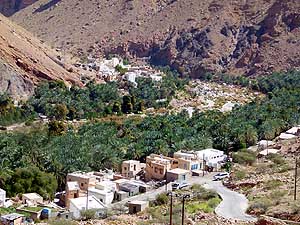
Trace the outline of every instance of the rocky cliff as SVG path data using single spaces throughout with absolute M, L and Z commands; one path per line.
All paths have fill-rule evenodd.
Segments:
M 0 13 L 1 13 L 6 16 L 10 16 L 14 14 L 16 12 L 32 4 L 38 0 L 0 0 Z
M 30 34 L 20 27 L 11 22 L 3 16 L 0 16 L 0 93 L 6 92 L 18 99 L 26 99 L 34 91 L 34 87 L 38 82 L 48 80 L 61 80 L 67 83 L 81 85 L 79 75 L 71 71 L 71 66 L 66 63 L 60 62 L 57 54 Z
M 41 0 L 14 15 L 13 19 L 43 40 L 56 47 L 81 55 L 107 53 L 117 53 L 133 58 L 148 57 L 154 64 L 169 65 L 178 69 L 181 73 L 200 78 L 205 72 L 219 72 L 251 76 L 270 73 L 274 71 L 285 71 L 291 69 L 299 69 L 300 65 L 300 0 L 294 0 L 209 0 L 205 1 L 193 0 L 158 0 L 154 1 L 142 0 L 135 0 L 85 1 L 73 0 L 55 1 Z

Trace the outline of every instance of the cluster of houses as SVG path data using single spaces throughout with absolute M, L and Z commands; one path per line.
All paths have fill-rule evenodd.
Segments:
M 65 191 L 57 194 L 55 201 L 46 203 L 41 196 L 35 193 L 22 194 L 22 202 L 21 206 L 17 208 L 15 213 L 4 215 L 0 217 L 0 224 L 7 225 L 13 224 L 15 225 L 24 224 L 25 218 L 24 213 L 29 214 L 32 220 L 57 217 L 67 219 L 81 219 L 83 210 L 93 210 L 96 217 L 101 218 L 106 217 L 108 208 L 114 203 L 122 201 L 127 204 L 130 213 L 135 213 L 143 210 L 148 206 L 148 202 L 144 201 L 129 201 L 131 196 L 135 196 L 149 191 L 155 189 L 155 181 L 176 182 L 188 182 L 189 176 L 194 175 L 198 176 L 205 171 L 209 171 L 218 170 L 227 157 L 224 152 L 214 149 L 204 149 L 206 150 L 186 152 L 182 151 L 174 153 L 173 157 L 154 154 L 149 155 L 146 159 L 146 163 L 142 163 L 136 160 L 128 160 L 123 162 L 120 173 L 115 173 L 110 170 L 98 172 L 79 172 L 69 173 L 66 178 L 66 186 Z M 0 189 L 0 207 L 9 207 L 6 196 L 5 191 Z
M 149 66 L 137 66 L 125 65 L 123 61 L 116 57 L 110 59 L 97 60 L 93 58 L 88 58 L 88 62 L 84 64 L 85 63 L 76 63 L 75 66 L 86 70 L 93 71 L 97 73 L 97 78 L 107 81 L 117 81 L 126 80 L 130 82 L 134 85 L 137 86 L 136 78 L 143 77 L 150 78 L 155 81 L 161 81 L 163 76 L 161 72 L 154 69 Z M 124 74 L 120 74 L 120 71 L 116 70 L 118 66 L 124 70 Z

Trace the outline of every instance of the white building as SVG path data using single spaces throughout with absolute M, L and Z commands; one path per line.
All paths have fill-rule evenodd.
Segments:
M 89 196 L 93 196 L 99 200 L 105 205 L 107 205 L 111 204 L 114 198 L 114 191 L 108 191 L 95 188 L 89 188 L 88 192 Z
M 34 206 L 38 204 L 42 204 L 43 202 L 43 196 L 42 198 L 39 194 L 35 193 L 25 193 L 27 194 L 23 194 L 22 197 L 23 204 L 27 204 L 29 206 Z
M 81 212 L 86 210 L 88 209 L 90 210 L 91 209 L 96 211 L 96 215 L 95 216 L 100 218 L 105 216 L 106 214 L 106 208 L 102 202 L 95 197 L 94 196 L 90 196 L 88 197 L 82 197 L 71 199 L 70 200 L 70 207 L 69 209 L 73 214 L 74 219 L 80 219 L 81 217 Z
M 198 159 L 203 161 L 204 160 L 206 166 L 213 167 L 213 168 L 217 168 L 219 167 L 219 163 L 225 160 L 228 157 L 223 153 L 225 152 L 215 149 L 203 149 L 205 150 L 196 151 L 195 154 L 197 154 Z
M 6 191 L 2 189 L 0 189 L 0 207 L 6 206 L 5 205 L 6 195 Z

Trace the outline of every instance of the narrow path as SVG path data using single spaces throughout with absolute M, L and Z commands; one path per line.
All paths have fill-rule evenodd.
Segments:
M 223 186 L 223 184 L 219 181 L 210 181 L 204 185 L 204 187 L 210 189 L 214 190 L 221 196 L 222 200 L 222 201 L 219 205 L 215 210 L 216 214 L 217 214 L 222 217 L 228 219 L 232 219 L 246 221 L 253 221 L 253 222 L 257 220 L 256 218 L 247 214 L 246 213 L 247 208 L 248 206 L 248 202 L 247 198 L 243 195 L 239 193 L 232 191 L 229 189 Z

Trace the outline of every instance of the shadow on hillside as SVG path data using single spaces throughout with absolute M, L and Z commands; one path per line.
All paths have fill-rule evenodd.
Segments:
M 37 9 L 33 12 L 33 14 L 38 13 L 39 13 L 50 8 L 62 0 L 52 0 L 47 3 L 43 5 L 42 5 Z

